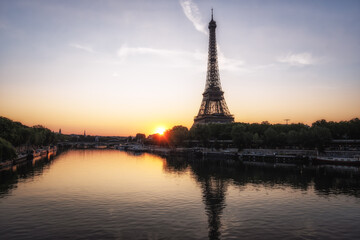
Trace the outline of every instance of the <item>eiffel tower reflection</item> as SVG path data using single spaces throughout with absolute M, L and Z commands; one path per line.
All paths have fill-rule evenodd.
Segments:
M 206 213 L 208 217 L 208 226 L 209 234 L 208 232 L 209 239 L 220 239 L 221 233 L 220 234 L 222 212 L 226 205 L 225 202 L 225 197 L 227 188 L 227 184 L 222 178 L 207 177 L 201 182 L 203 198 L 203 201 L 205 204 Z
M 181 157 L 178 158 L 173 156 L 166 159 L 163 166 L 165 171 L 175 173 L 185 172 L 190 167 L 194 180 L 201 186 L 202 196 L 202 200 L 205 206 L 205 211 L 208 218 L 208 233 L 209 239 L 221 239 L 221 226 L 222 228 L 221 219 L 223 210 L 226 206 L 225 202 L 227 189 L 230 180 L 224 175 L 223 168 L 218 165 L 222 163 L 216 160 L 209 165 L 209 162 L 197 161 L 188 161 Z
M 209 239 L 221 239 L 221 219 L 223 211 L 226 206 L 225 199 L 226 201 L 226 194 L 229 183 L 229 179 L 224 176 L 224 172 L 222 171 L 221 162 L 215 161 L 210 164 L 206 161 L 198 161 L 192 162 L 192 161 L 185 165 L 181 166 L 184 170 L 188 165 L 189 166 L 193 174 L 194 179 L 200 184 L 202 193 L 202 200 L 205 206 L 205 211 L 208 218 L 208 235 Z M 174 164 L 173 160 L 170 164 Z

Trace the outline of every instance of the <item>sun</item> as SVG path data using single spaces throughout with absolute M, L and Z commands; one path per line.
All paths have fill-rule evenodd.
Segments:
M 163 135 L 166 130 L 165 127 L 160 126 L 156 128 L 155 133 L 162 135 Z

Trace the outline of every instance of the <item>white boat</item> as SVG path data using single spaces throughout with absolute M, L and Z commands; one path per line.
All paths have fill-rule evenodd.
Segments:
M 127 149 L 127 150 L 132 151 L 138 152 L 142 152 L 146 150 L 144 146 L 137 144 L 133 144 L 135 145 L 129 145 Z
M 95 145 L 95 149 L 106 149 L 107 147 L 107 145 Z
M 360 155 L 357 155 L 352 158 L 340 157 L 333 157 L 319 156 L 314 159 L 315 164 L 316 163 L 323 164 L 328 164 L 347 165 L 360 165 Z
M 119 144 L 121 145 L 115 146 L 115 149 L 120 150 L 126 150 L 126 147 L 128 146 L 123 145 Z

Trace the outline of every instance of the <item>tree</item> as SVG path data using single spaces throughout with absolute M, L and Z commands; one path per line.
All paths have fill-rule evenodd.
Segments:
M 260 146 L 263 142 L 262 138 L 260 137 L 258 133 L 255 133 L 254 135 L 253 133 L 252 144 L 256 147 Z
M 0 161 L 10 160 L 16 157 L 16 153 L 15 149 L 12 145 L 11 143 L 4 139 L 0 137 Z
M 222 124 L 209 124 L 208 126 L 209 130 L 209 134 L 211 139 L 220 139 L 220 136 L 223 130 L 223 128 Z
M 300 142 L 299 139 L 299 134 L 298 132 L 294 130 L 290 130 L 287 135 L 287 142 L 288 144 L 293 146 L 294 145 L 298 144 Z
M 242 125 L 234 125 L 231 132 L 232 139 L 234 144 L 239 150 L 242 149 L 248 144 L 249 140 L 248 138 L 250 138 L 249 133 L 246 133 L 245 131 L 245 127 Z M 251 138 L 250 142 L 252 140 Z
M 331 133 L 329 129 L 325 127 L 314 126 L 311 130 L 311 135 L 313 139 L 313 142 L 318 149 L 322 151 L 324 148 L 324 146 L 325 144 L 330 142 L 331 138 Z
M 170 144 L 170 145 L 175 146 L 175 147 L 184 145 L 184 141 L 189 137 L 189 129 L 183 126 L 174 126 L 173 128 L 166 133 L 166 135 Z
M 268 146 L 272 146 L 273 147 L 277 145 L 278 145 L 278 134 L 276 130 L 275 131 L 273 127 L 269 127 L 264 133 L 265 139 L 265 141 Z
M 355 118 L 349 121 L 349 134 L 350 138 L 355 139 L 360 139 L 360 120 L 359 118 Z
M 207 147 L 209 142 L 210 134 L 209 126 L 205 124 L 198 124 L 194 126 L 190 129 L 190 136 L 194 139 L 196 139 L 200 141 L 203 145 L 203 146 Z

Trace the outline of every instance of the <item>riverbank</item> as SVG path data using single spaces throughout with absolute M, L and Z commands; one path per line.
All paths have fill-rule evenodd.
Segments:
M 282 149 L 244 149 L 240 151 L 235 148 L 222 149 L 204 148 L 170 148 L 154 146 L 145 146 L 138 144 L 117 148 L 121 150 L 136 152 L 146 152 L 165 157 L 180 156 L 195 159 L 232 159 L 238 161 L 263 162 L 272 163 L 310 164 L 323 164 L 346 165 L 351 165 L 360 166 L 360 151 L 326 151 L 319 153 L 315 150 L 304 150 Z
M 8 169 L 20 164 L 23 164 L 27 162 L 32 162 L 37 161 L 43 159 L 48 159 L 56 155 L 57 153 L 57 147 L 55 146 L 46 146 L 48 147 L 43 147 L 41 148 L 28 150 L 25 152 L 19 153 L 16 158 L 9 160 L 1 162 L 0 163 L 0 170 Z

